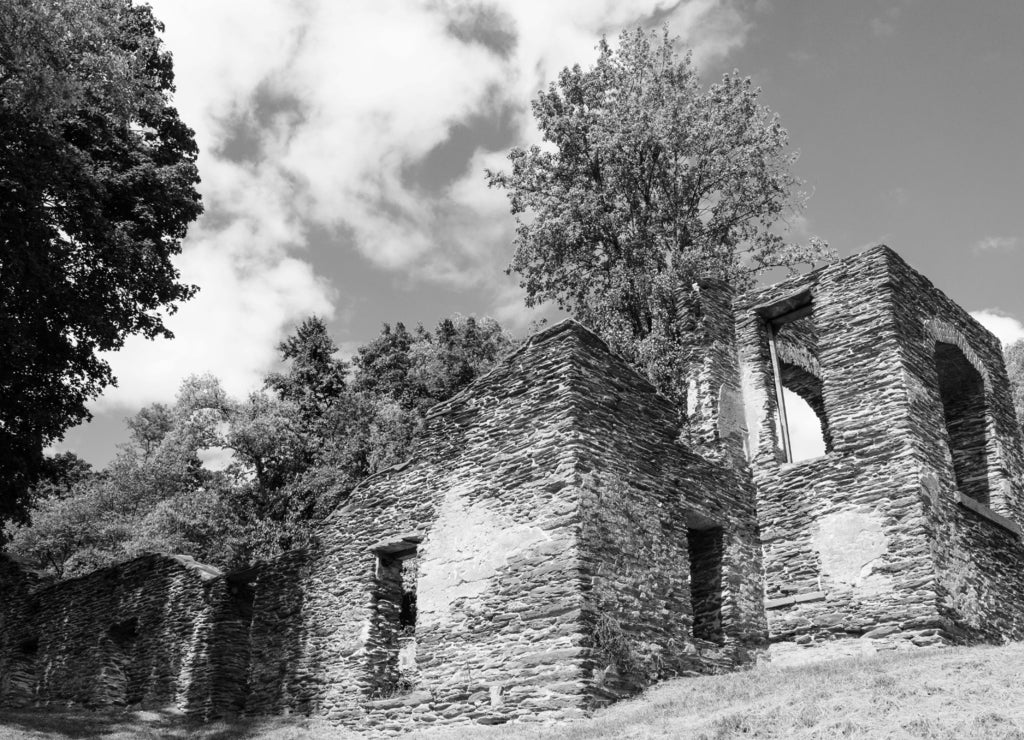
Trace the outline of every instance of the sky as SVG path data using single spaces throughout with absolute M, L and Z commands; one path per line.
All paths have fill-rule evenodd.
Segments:
M 840 0 L 531 0 L 470 2 L 458 0 L 153 0 L 154 14 L 165 23 L 164 44 L 174 55 L 177 91 L 173 102 L 196 133 L 205 214 L 192 226 L 177 263 L 184 281 L 198 285 L 201 292 L 167 320 L 175 340 L 129 339 L 122 351 L 107 356 L 120 383 L 90 405 L 94 420 L 70 431 L 56 449 L 74 451 L 97 466 L 105 465 L 128 435 L 123 420 L 151 402 L 171 402 L 184 377 L 212 372 L 236 398 L 255 390 L 278 361 L 276 346 L 305 316 L 321 315 L 345 356 L 377 335 L 383 322 L 432 325 L 451 313 L 493 317 L 521 336 L 539 315 L 526 309 L 516 279 L 504 273 L 513 251 L 514 224 L 504 192 L 487 189 L 483 169 L 505 169 L 509 148 L 539 142 L 528 103 L 565 65 L 592 66 L 598 39 L 628 28 L 667 26 L 693 54 L 706 85 L 737 69 L 762 88 L 761 101 L 779 114 L 800 157 L 794 169 L 810 195 L 806 210 L 792 222 L 793 239 L 821 236 L 843 257 L 879 243 L 886 243 L 1006 342 L 1024 337 L 1024 46 L 1024 4 L 1018 0 L 907 0 L 847 2 Z

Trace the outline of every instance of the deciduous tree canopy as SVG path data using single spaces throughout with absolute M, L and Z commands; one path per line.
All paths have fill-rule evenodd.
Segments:
M 516 250 L 509 271 L 519 273 L 530 306 L 551 300 L 600 332 L 614 347 L 648 371 L 679 345 L 686 318 L 678 296 L 700 278 L 722 278 L 743 289 L 763 270 L 821 261 L 828 248 L 816 238 L 804 246 L 787 241 L 782 229 L 787 215 L 795 215 L 803 205 L 799 182 L 790 171 L 797 155 L 788 149 L 788 136 L 777 116 L 758 103 L 759 92 L 748 79 L 731 74 L 704 90 L 689 56 L 677 56 L 667 32 L 660 38 L 638 29 L 621 35 L 617 50 L 601 39 L 597 63 L 592 69 L 568 68 L 532 102 L 534 117 L 546 144 L 510 152 L 511 172 L 488 172 L 489 184 L 506 189 L 517 224 Z
M 309 544 L 317 525 L 365 476 L 406 459 L 428 407 L 457 393 L 513 346 L 496 322 L 457 316 L 442 320 L 434 331 L 387 326 L 356 354 L 352 379 L 322 319 L 310 317 L 278 346 L 285 369 L 266 378 L 266 388 L 240 402 L 229 398 L 213 375 L 187 377 L 173 404 L 151 404 L 127 421 L 131 437 L 105 471 L 96 472 L 72 454 L 47 458 L 42 480 L 32 490 L 31 526 L 7 526 L 9 553 L 28 566 L 65 578 L 148 551 L 185 552 L 205 562 L 230 568 Z M 223 463 L 218 471 L 202 461 L 217 457 Z
M 26 490 L 38 471 L 43 447 L 87 415 L 85 403 L 113 380 L 109 366 L 96 353 L 118 349 L 128 335 L 169 336 L 162 317 L 194 291 L 182 282 L 170 258 L 178 252 L 187 227 L 201 212 L 193 132 L 183 124 L 170 101 L 173 84 L 172 62 L 156 34 L 163 29 L 147 6 L 134 7 L 129 0 L 7 0 L 0 4 L 0 354 L 0 519 L 22 514 Z

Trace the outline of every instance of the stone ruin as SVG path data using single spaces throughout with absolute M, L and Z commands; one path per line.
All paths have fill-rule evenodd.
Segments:
M 543 330 L 456 396 L 432 409 L 410 461 L 369 478 L 322 523 L 318 546 L 226 575 L 183 556 L 151 555 L 58 584 L 44 584 L 9 561 L 0 560 L 0 705 L 173 705 L 192 717 L 303 712 L 357 729 L 394 731 L 432 724 L 573 718 L 665 678 L 730 670 L 763 658 L 785 662 L 848 654 L 1024 638 L 1024 547 L 1021 542 L 1024 461 L 999 342 L 887 247 L 879 247 L 736 300 L 722 284 L 700 286 L 687 409 L 678 411 L 589 330 L 570 319 Z M 818 420 L 824 453 L 804 461 L 795 457 L 785 399 L 802 398 Z

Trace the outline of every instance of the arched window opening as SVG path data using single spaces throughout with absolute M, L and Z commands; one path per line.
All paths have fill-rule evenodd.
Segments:
M 790 446 L 791 461 L 796 462 L 822 456 L 831 450 L 824 436 L 825 425 L 822 418 L 804 398 L 784 385 L 783 390 L 784 402 L 786 407 Z
M 775 423 L 778 455 L 786 462 L 795 462 L 821 456 L 832 451 L 832 436 L 825 410 L 818 346 L 819 342 L 809 293 L 805 291 L 754 309 L 765 321 L 775 394 Z
M 944 417 L 957 485 L 961 493 L 987 506 L 989 502 L 986 402 L 983 377 L 956 345 L 941 342 L 937 342 L 935 348 L 935 359 L 939 393 L 943 407 Z

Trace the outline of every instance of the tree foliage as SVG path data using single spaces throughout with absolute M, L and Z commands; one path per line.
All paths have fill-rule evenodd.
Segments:
M 231 561 L 239 540 L 241 526 L 236 513 L 228 506 L 229 477 L 205 467 L 199 454 L 220 443 L 219 428 L 233 408 L 216 379 L 209 375 L 187 378 L 182 384 L 174 404 L 152 404 L 128 420 L 130 436 L 106 470 L 94 473 L 65 455 L 52 458 L 46 466 L 56 472 L 36 485 L 30 526 L 8 527 L 10 553 L 30 566 L 60 576 L 73 576 L 149 551 L 187 552 L 203 560 L 224 564 Z M 54 480 L 64 482 L 59 495 L 53 495 Z
M 463 389 L 513 346 L 496 321 L 457 316 L 442 320 L 433 331 L 385 325 L 378 336 L 359 349 L 352 365 L 341 359 L 322 319 L 309 317 L 278 348 L 285 368 L 266 377 L 265 388 L 240 401 L 230 398 L 213 375 L 193 376 L 183 382 L 174 403 L 149 405 L 127 420 L 130 436 L 107 469 L 95 473 L 83 461 L 67 453 L 46 460 L 46 476 L 34 489 L 31 526 L 8 526 L 9 552 L 30 567 L 61 577 L 72 576 L 149 551 L 183 552 L 209 563 L 230 568 L 310 544 L 318 522 L 346 498 L 364 477 L 406 459 L 429 407 Z M 217 471 L 208 463 L 214 456 L 230 462 Z
M 5 356 L 0 371 L 0 519 L 21 514 L 27 489 L 40 470 L 43 447 L 88 414 L 84 403 L 113 381 L 109 365 L 96 353 L 118 349 L 128 335 L 169 336 L 162 317 L 195 290 L 181 282 L 170 257 L 178 253 L 188 224 L 201 213 L 193 132 L 183 124 L 169 99 L 173 89 L 172 59 L 156 35 L 163 29 L 148 6 L 134 7 L 129 0 L 9 0 L 0 4 L 0 351 Z
M 533 114 L 546 145 L 511 150 L 511 172 L 488 172 L 489 185 L 506 189 L 517 224 L 516 250 L 508 271 L 519 273 L 530 306 L 550 300 L 598 330 L 615 347 L 648 371 L 681 343 L 687 322 L 679 294 L 701 278 L 721 278 L 741 289 L 749 286 L 758 272 L 825 259 L 828 247 L 815 238 L 805 245 L 790 243 L 779 230 L 787 215 L 795 215 L 803 205 L 799 182 L 790 171 L 797 155 L 788 150 L 788 136 L 778 117 L 758 102 L 759 92 L 748 79 L 731 73 L 704 90 L 688 55 L 679 57 L 667 32 L 661 37 L 639 30 L 623 33 L 616 50 L 602 38 L 596 65 L 585 72 L 578 65 L 567 69 L 533 101 Z

